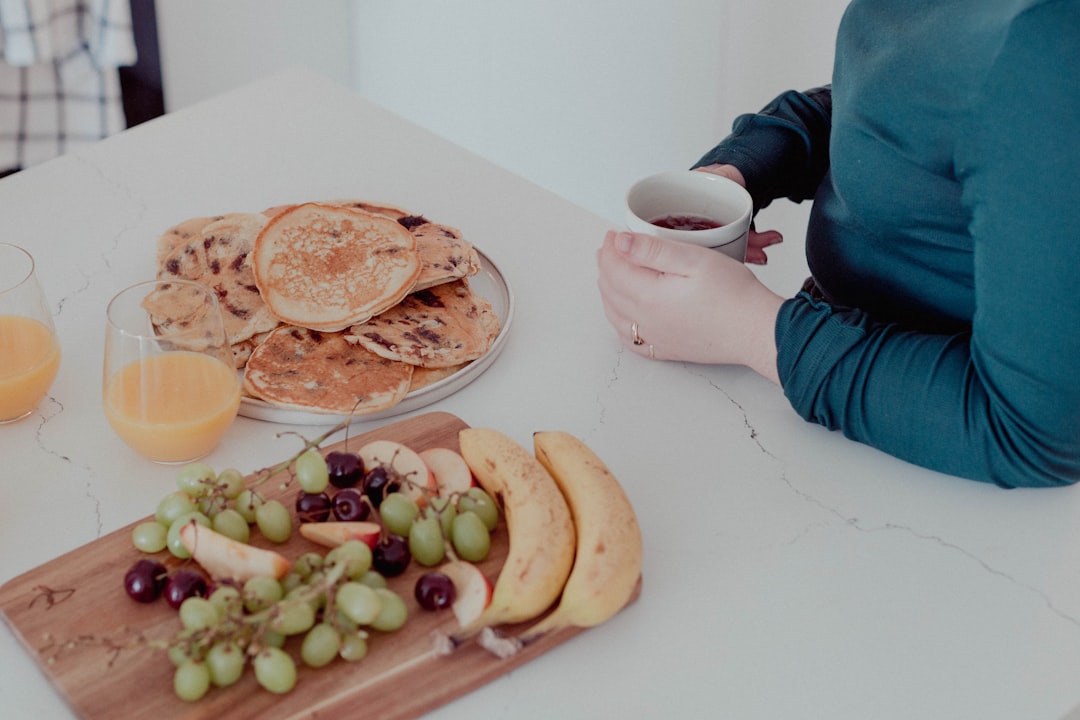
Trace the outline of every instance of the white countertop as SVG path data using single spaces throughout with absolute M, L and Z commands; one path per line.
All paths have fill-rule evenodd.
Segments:
M 135 128 L 95 146 L 0 181 L 0 238 L 29 248 L 52 306 L 64 353 L 59 378 L 34 417 L 0 430 L 0 583 L 148 514 L 173 484 L 174 470 L 135 457 L 108 428 L 99 409 L 104 305 L 116 290 L 153 275 L 154 238 L 181 219 L 306 200 L 354 197 L 400 205 L 460 228 L 501 267 L 517 297 L 517 315 L 504 353 L 473 385 L 431 407 L 527 441 L 535 429 L 565 429 L 585 439 L 619 476 L 639 513 L 645 538 L 644 590 L 638 602 L 617 617 L 432 714 L 436 718 L 756 718 L 1057 720 L 1080 700 L 1080 494 L 1071 490 L 1003 490 L 921 470 L 801 421 L 775 386 L 746 370 L 647 361 L 621 348 L 601 312 L 595 281 L 595 252 L 609 223 L 372 105 L 350 91 L 304 71 L 291 71 Z M 6 628 L 0 631 L 0 711 L 6 717 L 67 718 L 71 713 Z M 252 470 L 281 458 L 278 426 L 241 417 L 209 463 Z

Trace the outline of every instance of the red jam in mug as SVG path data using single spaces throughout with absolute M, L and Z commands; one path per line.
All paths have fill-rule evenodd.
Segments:
M 677 230 L 691 231 L 711 229 L 721 227 L 723 224 L 703 216 L 693 215 L 687 215 L 671 214 L 650 221 L 651 224 L 661 228 Z

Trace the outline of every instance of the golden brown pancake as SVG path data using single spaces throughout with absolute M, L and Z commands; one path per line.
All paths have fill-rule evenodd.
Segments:
M 480 270 L 479 256 L 471 244 L 463 238 L 461 231 L 456 228 L 432 222 L 423 216 L 400 207 L 358 200 L 330 200 L 316 203 L 322 205 L 355 209 L 392 218 L 411 232 L 416 238 L 422 264 L 421 273 L 416 282 L 414 291 L 475 274 Z M 297 205 L 281 205 L 264 210 L 263 214 L 273 218 Z
M 414 367 L 414 371 L 412 376 L 409 390 L 410 392 L 421 389 L 440 381 L 454 374 L 468 365 L 470 363 L 463 363 L 444 368 L 427 368 L 418 366 Z
M 489 350 L 499 332 L 499 321 L 487 300 L 472 292 L 466 280 L 456 280 L 410 294 L 404 301 L 365 323 L 352 326 L 345 337 L 350 341 L 358 343 L 382 357 L 427 368 L 444 368 L 474 360 Z
M 391 407 L 400 402 L 409 389 L 413 368 L 405 364 L 391 361 L 373 354 L 359 346 L 346 342 L 341 333 L 329 333 L 282 325 L 252 352 L 246 366 L 243 385 L 245 392 L 278 407 L 330 414 L 367 414 Z
M 356 209 L 375 214 L 383 215 L 395 220 L 414 214 L 402 208 L 379 203 L 373 203 L 365 201 L 348 199 L 346 200 L 312 201 L 316 204 L 334 207 L 342 207 Z M 272 218 L 303 203 L 292 203 L 274 206 L 263 210 L 262 214 Z
M 366 320 L 401 301 L 413 288 L 422 268 L 414 236 L 397 222 L 384 216 L 353 209 L 308 203 L 287 209 L 271 218 L 256 240 L 252 260 L 255 282 L 262 297 L 274 315 L 285 323 L 325 331 L 337 331 Z

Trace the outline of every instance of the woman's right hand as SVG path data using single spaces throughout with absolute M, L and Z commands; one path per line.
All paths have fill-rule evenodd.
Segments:
M 771 230 L 757 232 L 752 225 L 748 235 L 747 247 L 745 259 L 746 263 L 765 265 L 768 259 L 764 248 L 778 244 L 784 240 L 779 231 Z M 746 184 L 744 177 L 737 167 L 729 164 L 714 164 L 697 168 L 696 171 L 705 172 L 721 176 L 730 179 L 745 188 Z

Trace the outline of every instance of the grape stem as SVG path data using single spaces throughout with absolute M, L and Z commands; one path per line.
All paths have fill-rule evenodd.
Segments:
M 300 455 L 312 448 L 318 448 L 331 436 L 342 430 L 347 430 L 352 418 L 341 422 L 317 437 L 310 440 L 294 431 L 286 431 L 277 433 L 276 437 L 280 438 L 286 435 L 295 435 L 304 441 L 304 446 L 291 457 L 275 465 L 263 468 L 253 473 L 254 479 L 250 486 L 255 487 L 280 473 L 289 469 Z

